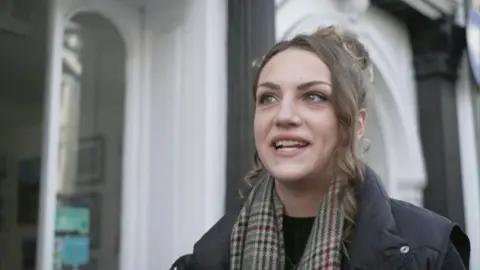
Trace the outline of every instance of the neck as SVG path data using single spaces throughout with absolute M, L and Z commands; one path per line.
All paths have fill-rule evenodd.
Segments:
M 285 182 L 276 180 L 275 188 L 278 195 L 284 206 L 285 214 L 292 217 L 313 217 L 317 215 L 324 197 L 328 190 L 329 185 L 329 181 L 314 181 L 320 184 L 317 185 L 311 185 L 311 183 L 304 183 L 304 181 L 293 183 L 285 183 Z

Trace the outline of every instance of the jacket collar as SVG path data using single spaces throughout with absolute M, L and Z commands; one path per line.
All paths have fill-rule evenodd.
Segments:
M 385 259 L 391 255 L 397 254 L 401 247 L 408 246 L 407 241 L 400 236 L 397 226 L 390 207 L 390 199 L 377 176 L 372 169 L 366 166 L 365 171 L 365 176 L 363 185 L 357 194 L 357 215 L 356 226 L 351 237 L 351 243 L 349 249 L 350 260 L 347 262 L 352 269 L 374 269 L 368 267 L 377 266 L 380 259 Z

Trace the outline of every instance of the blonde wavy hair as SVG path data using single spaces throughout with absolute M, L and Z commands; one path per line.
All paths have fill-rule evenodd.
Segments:
M 332 100 L 339 126 L 339 136 L 333 152 L 332 158 L 329 162 L 331 172 L 342 182 L 342 189 L 340 193 L 344 215 L 346 219 L 343 237 L 345 243 L 354 228 L 357 210 L 357 204 L 355 194 L 364 181 L 364 165 L 356 134 L 356 123 L 360 109 L 366 109 L 367 89 L 373 79 L 372 64 L 367 50 L 357 37 L 351 33 L 339 30 L 337 27 L 331 26 L 322 28 L 309 35 L 303 34 L 296 36 L 292 39 L 279 42 L 268 51 L 266 55 L 253 64 L 257 70 L 253 83 L 253 96 L 255 100 L 258 81 L 261 71 L 268 61 L 277 54 L 290 48 L 299 48 L 316 54 L 330 68 L 333 91 Z M 251 188 L 254 183 L 265 170 L 257 152 L 254 155 L 253 167 L 244 178 L 246 185 L 240 192 L 241 197 Z

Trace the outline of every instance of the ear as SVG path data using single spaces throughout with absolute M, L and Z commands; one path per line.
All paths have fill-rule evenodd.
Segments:
M 366 109 L 362 108 L 364 109 L 360 109 L 357 120 L 356 125 L 356 129 L 357 139 L 361 139 L 364 136 L 365 132 L 367 118 L 367 114 Z

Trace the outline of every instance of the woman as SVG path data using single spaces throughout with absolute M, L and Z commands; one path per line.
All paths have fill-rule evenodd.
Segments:
M 366 269 L 467 269 L 470 251 L 468 238 L 458 227 L 446 219 L 428 211 L 400 201 L 389 199 L 374 172 L 362 163 L 359 146 L 365 132 L 367 91 L 372 68 L 369 57 L 364 47 L 354 36 L 339 32 L 335 27 L 327 27 L 309 35 L 299 35 L 291 40 L 278 43 L 262 59 L 254 83 L 255 114 L 254 129 L 256 148 L 254 167 L 246 178 L 249 188 L 241 207 L 235 212 L 228 213 L 196 243 L 193 253 L 177 260 L 172 269 L 270 269 Z

